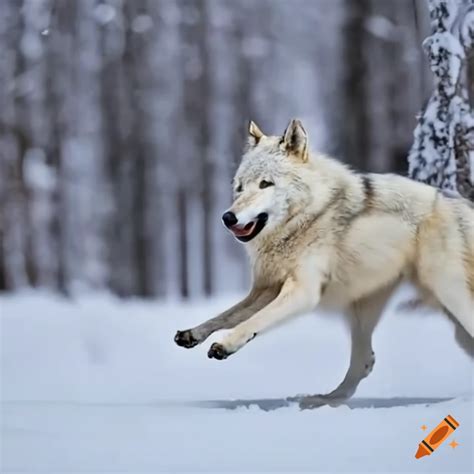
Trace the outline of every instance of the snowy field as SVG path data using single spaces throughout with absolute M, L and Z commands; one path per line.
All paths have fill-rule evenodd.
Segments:
M 227 361 L 208 360 L 205 352 L 218 335 L 194 350 L 186 350 L 173 345 L 174 333 L 212 316 L 236 299 L 230 298 L 181 305 L 120 301 L 108 296 L 84 297 L 72 303 L 50 295 L 29 293 L 0 299 L 1 325 L 1 472 L 44 473 L 101 472 L 367 472 L 473 472 L 473 364 L 454 342 L 453 326 L 440 315 L 397 313 L 389 309 L 376 332 L 374 346 L 377 359 L 373 372 L 361 385 L 355 397 L 454 397 L 443 403 L 377 408 L 325 407 L 305 412 L 294 406 L 265 411 L 255 406 L 232 409 L 199 408 L 194 402 L 202 400 L 224 400 L 286 397 L 301 393 L 323 393 L 335 387 L 342 378 L 349 358 L 349 341 L 343 321 L 331 315 L 306 315 L 254 341 Z M 449 413 L 461 423 L 451 438 L 460 444 L 454 449 L 446 442 L 434 453 L 417 461 L 414 457 L 417 447 L 426 434 L 420 426 L 434 427 Z

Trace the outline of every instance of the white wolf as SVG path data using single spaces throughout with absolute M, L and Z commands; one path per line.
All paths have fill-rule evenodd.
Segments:
M 224 225 L 241 241 L 245 242 L 251 261 L 253 280 L 252 289 L 246 298 L 222 314 L 192 329 L 177 332 L 175 340 L 178 345 L 192 347 L 202 342 L 216 330 L 234 328 L 221 342 L 212 344 L 208 354 L 209 358 L 224 359 L 235 353 L 251 340 L 279 322 L 312 309 L 319 305 L 344 311 L 350 316 L 352 343 L 350 366 L 342 383 L 332 393 L 305 400 L 308 406 L 345 399 L 353 395 L 360 381 L 371 372 L 375 359 L 371 344 L 372 334 L 388 298 L 401 279 L 409 279 L 420 289 L 423 296 L 428 296 L 447 312 L 456 323 L 456 339 L 468 352 L 473 353 L 474 321 L 474 209 L 467 200 L 446 197 L 435 188 L 395 175 L 357 174 L 333 159 L 309 151 L 307 134 L 299 120 L 292 120 L 282 136 L 265 136 L 253 121 L 249 127 L 249 142 L 234 179 L 234 203 L 223 216 Z

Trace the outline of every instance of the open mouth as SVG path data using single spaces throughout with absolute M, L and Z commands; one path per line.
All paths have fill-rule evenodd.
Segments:
M 238 240 L 242 242 L 247 242 L 251 240 L 257 236 L 265 226 L 268 219 L 268 213 L 261 213 L 253 220 L 244 225 L 235 225 L 229 228 L 231 231 Z

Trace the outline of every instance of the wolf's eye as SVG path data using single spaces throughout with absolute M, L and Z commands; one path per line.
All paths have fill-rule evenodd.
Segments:
M 242 192 L 243 190 L 242 184 L 239 184 L 236 189 L 235 191 L 238 193 Z
M 269 187 L 274 185 L 274 183 L 269 181 L 263 180 L 262 180 L 259 185 L 259 188 L 262 189 Z

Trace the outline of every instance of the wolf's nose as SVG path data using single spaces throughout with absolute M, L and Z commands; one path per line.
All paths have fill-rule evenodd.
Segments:
M 238 220 L 234 213 L 229 211 L 228 211 L 223 214 L 222 219 L 226 227 L 231 227 L 236 224 L 237 224 Z

